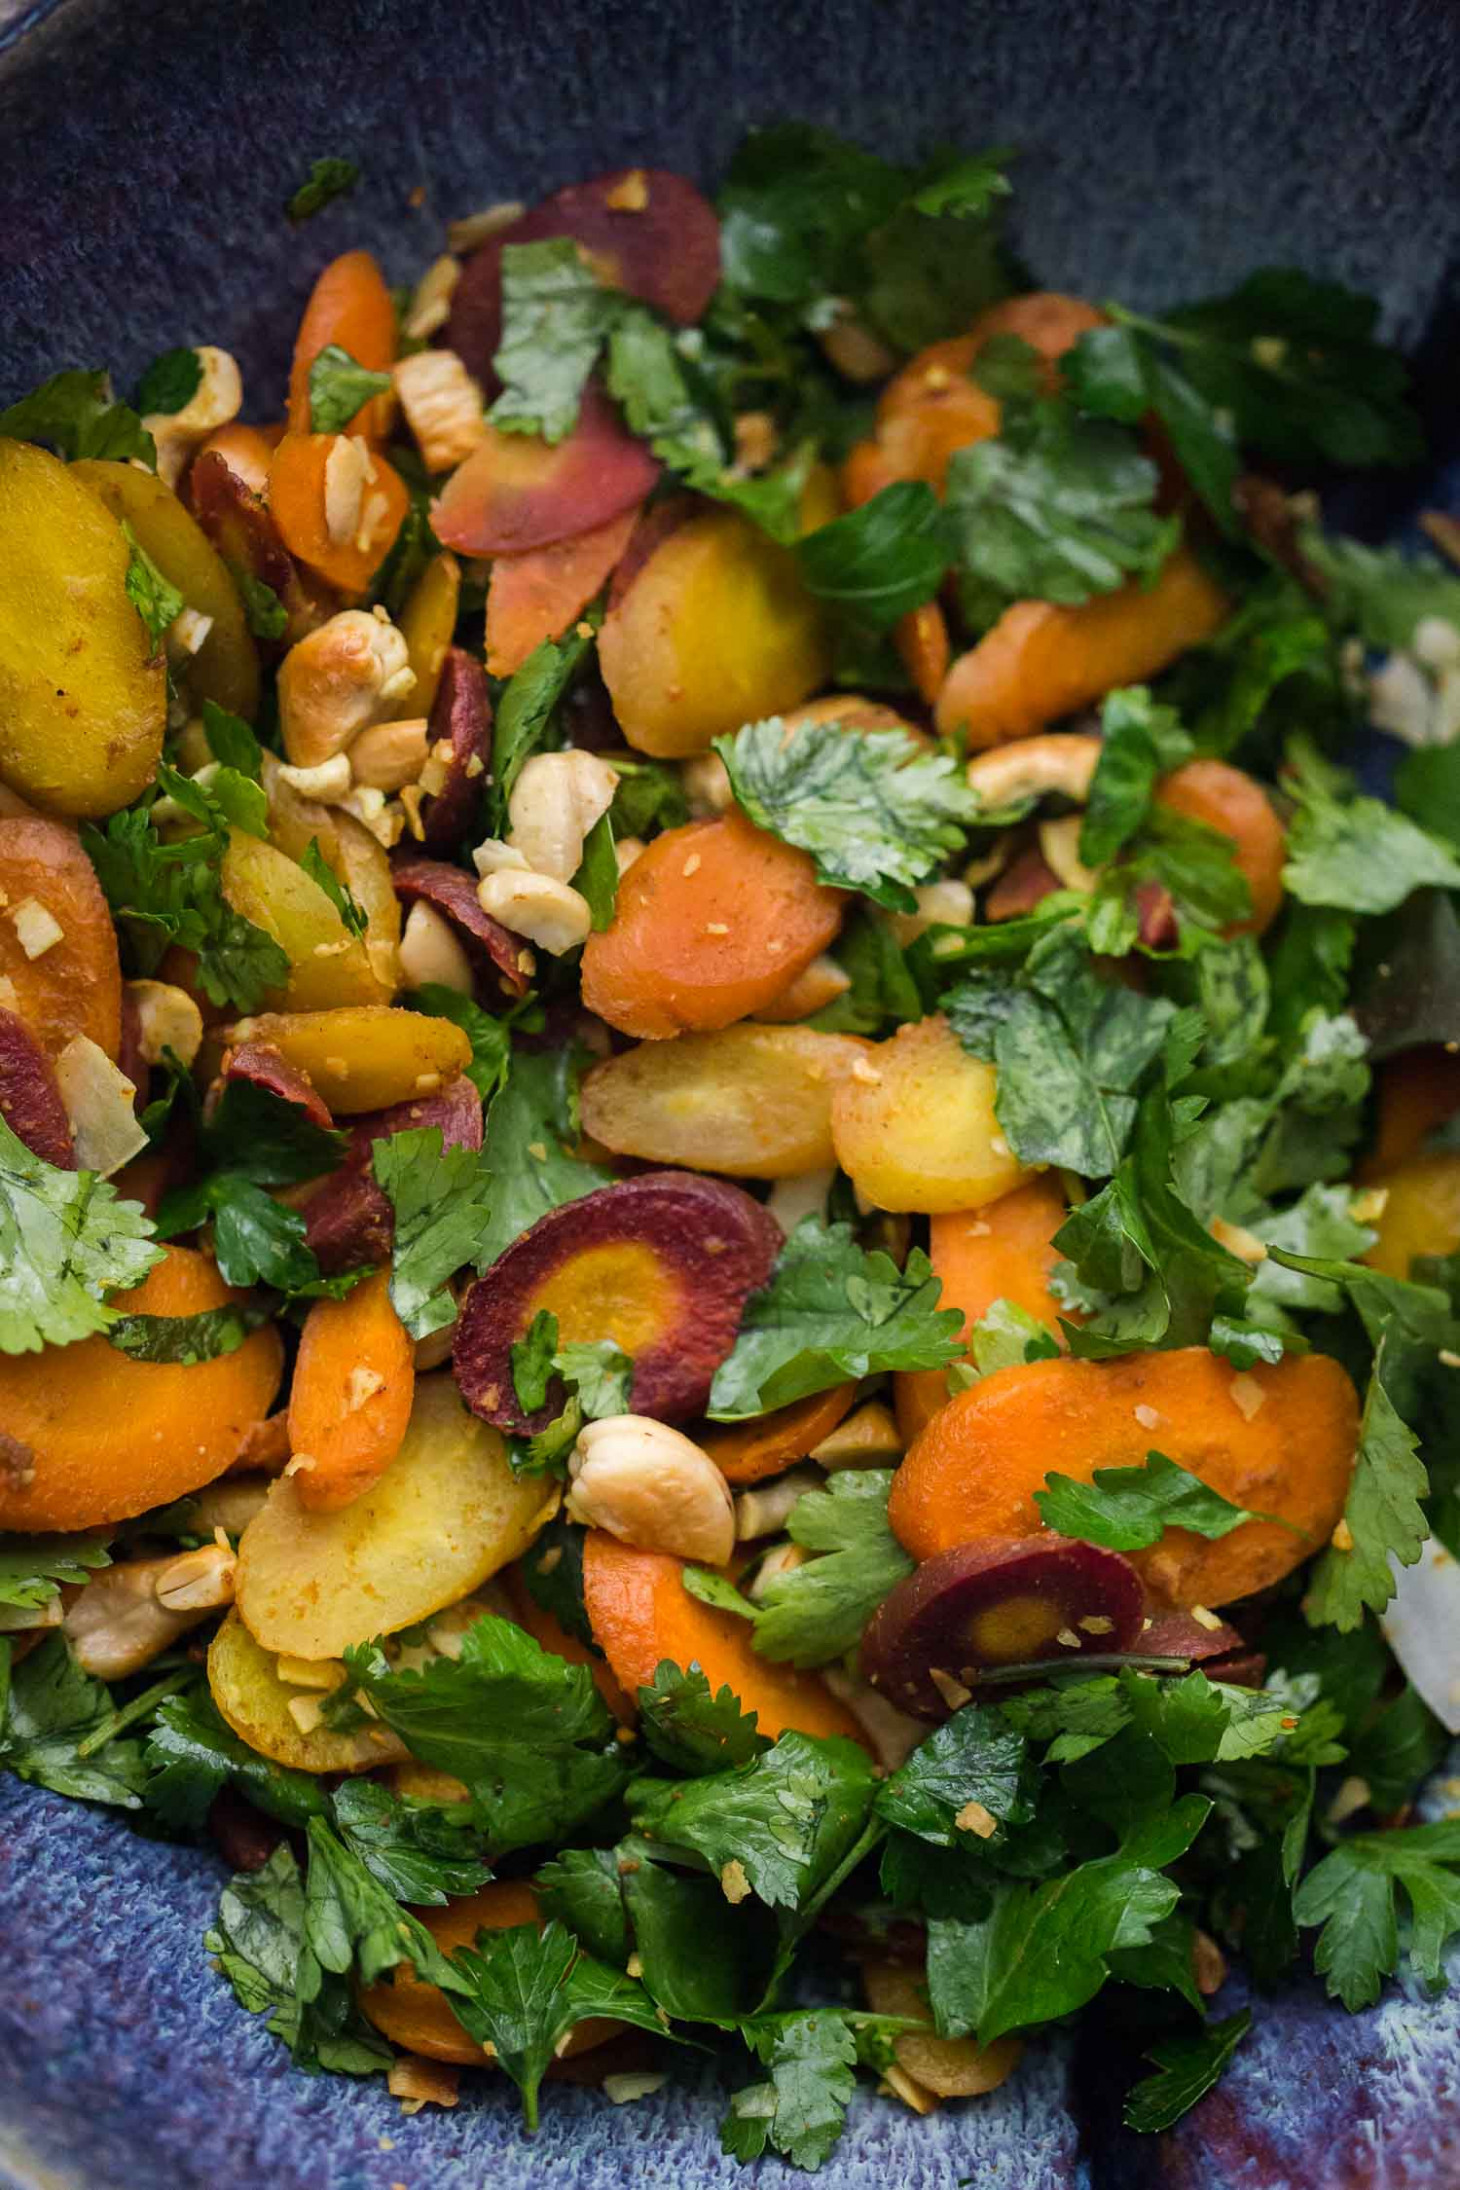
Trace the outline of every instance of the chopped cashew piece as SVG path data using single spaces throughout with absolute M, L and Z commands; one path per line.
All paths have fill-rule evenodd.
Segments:
M 585 838 L 611 805 L 619 780 L 618 772 L 596 754 L 575 750 L 534 755 L 522 767 L 509 801 L 509 846 L 519 852 L 531 870 L 567 884 L 581 867 Z
M 326 804 L 338 804 L 349 794 L 354 782 L 351 760 L 347 753 L 341 752 L 312 767 L 299 767 L 282 763 L 277 770 L 278 778 L 305 797 Z
M 1004 809 L 1024 800 L 1057 793 L 1082 806 L 1086 801 L 1103 742 L 1097 735 L 1078 733 L 1042 733 L 977 755 L 967 766 L 967 781 L 990 810 Z
M 200 345 L 195 350 L 201 373 L 199 383 L 188 403 L 181 410 L 170 414 L 148 414 L 141 422 L 153 436 L 156 446 L 158 476 L 175 489 L 192 454 L 211 433 L 236 418 L 242 404 L 242 382 L 238 366 L 230 353 L 213 345 Z
M 200 1007 L 186 991 L 172 984 L 150 979 L 134 979 L 125 984 L 136 1012 L 138 1049 L 148 1065 L 162 1064 L 166 1050 L 171 1050 L 183 1066 L 192 1066 L 204 1037 Z
M 932 926 L 969 926 L 974 916 L 973 891 L 967 882 L 953 879 L 941 879 L 916 888 L 917 910 L 911 913 L 892 912 L 887 915 L 887 922 L 899 946 L 907 948 Z
M 141 1670 L 218 1606 L 232 1601 L 233 1557 L 210 1546 L 201 1554 L 171 1555 L 119 1563 L 91 1575 L 61 1622 L 74 1656 L 84 1671 L 106 1681 L 122 1679 Z M 162 1583 L 178 1574 L 188 1560 L 204 1558 L 216 1569 L 216 1578 L 202 1585 L 182 1574 L 176 1585 L 185 1602 L 163 1603 L 160 1593 Z
M 333 616 L 290 648 L 279 670 L 278 696 L 283 743 L 290 762 L 299 767 L 314 767 L 342 751 L 361 731 L 390 715 L 394 702 L 411 690 L 414 682 L 406 639 L 384 614 L 349 609 Z
M 1086 894 L 1094 892 L 1098 879 L 1097 871 L 1087 866 L 1079 856 L 1079 842 L 1084 818 L 1077 813 L 1054 819 L 1040 819 L 1037 834 L 1040 852 L 1049 868 L 1066 888 Z
M 426 341 L 444 325 L 450 313 L 451 303 L 462 270 L 460 260 L 449 252 L 436 258 L 418 282 L 402 324 L 403 333 L 414 340 Z
M 813 1468 L 796 1468 L 766 1484 L 739 1494 L 734 1501 L 737 1540 L 746 1541 L 772 1534 L 781 1529 L 794 1506 L 805 1492 L 819 1488 L 821 1479 Z
M 433 907 L 421 900 L 411 906 L 403 927 L 399 956 L 403 984 L 411 990 L 435 983 L 471 996 L 474 984 L 472 964 L 454 929 Z
M 787 1542 L 773 1547 L 762 1557 L 745 1589 L 745 1594 L 754 1602 L 760 1602 L 768 1595 L 771 1587 L 777 1580 L 806 1564 L 810 1556 L 809 1552 L 799 1545 Z
M 729 775 L 724 763 L 716 753 L 705 753 L 690 758 L 681 764 L 681 780 L 684 792 L 694 818 L 712 817 L 729 811 L 734 802 Z
M 458 2103 L 459 2087 L 459 2071 L 456 2066 L 406 2053 L 396 2058 L 388 2069 L 387 2086 L 389 2094 L 402 2102 L 402 2112 L 409 2117 L 429 2103 L 450 2109 Z
M 452 252 L 464 256 L 521 218 L 526 209 L 522 201 L 504 200 L 447 223 L 447 241 Z
M 591 912 L 586 899 L 572 887 L 551 877 L 528 872 L 501 871 L 487 874 L 478 886 L 478 899 L 485 911 L 513 934 L 519 934 L 556 956 L 585 943 L 591 928 Z
M 471 856 L 479 876 L 483 878 L 500 872 L 525 873 L 529 871 L 528 863 L 523 854 L 500 839 L 488 838 L 476 847 Z
M 214 1543 L 187 1551 L 166 1562 L 154 1585 L 157 1600 L 166 1610 L 177 1613 L 218 1609 L 233 1602 L 236 1556 L 232 1550 Z
M 487 439 L 482 391 L 460 356 L 448 348 L 426 349 L 399 360 L 391 371 L 404 416 L 418 445 L 425 468 L 433 475 L 453 469 Z
M 15 929 L 18 942 L 27 959 L 33 962 L 64 939 L 64 929 L 49 910 L 33 897 L 28 897 L 10 909 L 9 916 Z
M 348 764 L 355 783 L 391 793 L 417 781 L 427 760 L 429 729 L 426 718 L 404 718 L 378 724 L 362 732 L 349 749 Z
M 872 1400 L 856 1409 L 813 1448 L 810 1457 L 829 1472 L 841 1469 L 880 1467 L 901 1458 L 905 1446 L 892 1413 L 882 1401 Z
M 565 1508 L 572 1518 L 586 1525 L 601 1527 L 627 1543 L 715 1566 L 726 1564 L 736 1541 L 732 1494 L 724 1477 L 707 1455 L 684 1434 L 652 1418 L 625 1415 L 587 1423 L 580 1433 L 570 1460 L 571 1486 Z

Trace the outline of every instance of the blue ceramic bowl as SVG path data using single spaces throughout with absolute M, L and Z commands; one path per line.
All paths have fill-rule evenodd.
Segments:
M 952 0 L 937 10 L 918 0 L 561 1 L 549 11 L 506 0 L 473 11 L 447 0 L 327 0 L 285 8 L 265 0 L 61 0 L 21 10 L 0 0 L 0 403 L 59 367 L 109 363 L 123 382 L 176 341 L 222 341 L 241 358 L 255 411 L 280 393 L 293 323 L 321 260 L 367 242 L 402 280 L 439 250 L 443 218 L 642 159 L 712 178 L 749 123 L 798 114 L 904 155 L 941 140 L 1021 146 L 1015 237 L 1045 282 L 1153 304 L 1231 283 L 1258 262 L 1295 262 L 1375 292 L 1454 428 L 1454 273 L 1460 265 L 1460 14 L 1453 0 Z M 394 2190 L 744 2183 L 718 2149 L 719 2091 L 677 2084 L 620 2111 L 590 2092 L 555 2091 L 536 2142 L 525 2141 L 508 2097 L 483 2079 L 455 2111 L 404 2119 L 378 2085 L 302 2077 L 213 1975 L 200 1948 L 222 1873 L 209 1855 L 145 1841 L 118 1820 L 0 1780 L 0 2190 Z M 997 2190 L 1447 2190 L 1460 2182 L 1460 2005 L 1393 1992 L 1374 2012 L 1349 2019 L 1304 1985 L 1261 2007 L 1253 2035 L 1221 2088 L 1164 2139 L 1137 2142 L 1112 2121 L 1099 2029 L 1041 2042 L 997 2095 L 922 2120 L 863 2098 L 823 2179 L 832 2190 L 967 2184 Z M 365 176 L 357 193 L 295 233 L 282 208 L 314 156 L 352 155 Z M 1435 484 L 1409 478 L 1355 509 L 1367 531 L 1399 524 Z

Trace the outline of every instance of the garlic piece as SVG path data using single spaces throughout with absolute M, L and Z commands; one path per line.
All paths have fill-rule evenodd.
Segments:
M 726 1564 L 736 1542 L 733 1498 L 724 1476 L 704 1452 L 680 1432 L 652 1418 L 625 1415 L 585 1424 L 570 1459 L 571 1486 L 566 1505 L 573 1520 L 604 1528 L 624 1542 L 714 1566 Z

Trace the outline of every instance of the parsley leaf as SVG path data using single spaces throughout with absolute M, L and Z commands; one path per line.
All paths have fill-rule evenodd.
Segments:
M 674 1770 L 693 1776 L 747 1763 L 770 1746 L 768 1738 L 757 1731 L 755 1712 L 745 1713 L 728 1684 L 713 1693 L 706 1675 L 697 1665 L 685 1670 L 666 1660 L 657 1666 L 652 1684 L 641 1684 L 637 1692 L 641 1730 L 653 1754 Z
M 450 2003 L 464 2027 L 479 2044 L 493 2046 L 495 2061 L 520 2089 L 527 2128 L 537 2128 L 539 2085 L 561 2039 L 581 2021 L 606 2015 L 661 2036 L 667 2035 L 654 2003 L 641 1984 L 582 1952 L 569 1932 L 557 1921 L 549 1921 L 540 1933 L 532 1923 L 478 1936 L 478 1946 L 458 1949 L 453 1969 L 467 1989 Z
M 368 402 L 392 389 L 391 374 L 363 367 L 344 347 L 332 342 L 324 346 L 313 359 L 308 374 L 310 430 L 316 434 L 337 433 L 347 429 Z
M 505 1083 L 488 1112 L 480 1161 L 486 1181 L 487 1216 L 478 1229 L 471 1258 L 483 1271 L 544 1213 L 612 1182 L 612 1173 L 576 1158 L 569 1152 L 577 1136 L 577 1058 L 570 1048 L 550 1051 L 514 1051 Z
M 768 1285 L 748 1301 L 734 1349 L 715 1374 L 708 1411 L 713 1419 L 732 1420 L 763 1413 L 843 1381 L 885 1370 L 946 1367 L 960 1355 L 962 1318 L 959 1311 L 937 1309 L 940 1286 L 922 1249 L 913 1248 L 902 1271 L 885 1254 L 861 1250 L 848 1225 L 825 1225 L 807 1217 L 784 1246 Z
M 1046 1526 L 1062 1535 L 1122 1552 L 1157 1544 L 1167 1527 L 1179 1527 L 1208 1539 L 1219 1539 L 1246 1522 L 1272 1518 L 1237 1506 L 1163 1454 L 1152 1451 L 1142 1466 L 1096 1469 L 1089 1484 L 1055 1472 L 1045 1476 L 1045 1487 L 1033 1494 Z
M 1026 1739 L 1000 1711 L 971 1704 L 955 1712 L 920 1744 L 876 1793 L 875 1812 L 890 1825 L 942 1849 L 968 1848 L 969 1830 L 959 1824 L 959 1816 L 974 1802 L 1002 1826 L 1026 1821 L 1033 1812 Z M 1004 1836 L 990 1835 L 989 1846 Z
M 1146 2057 L 1156 2064 L 1157 2073 L 1141 2080 L 1127 2095 L 1123 2116 L 1126 2126 L 1141 2133 L 1157 2133 L 1172 2127 L 1220 2078 L 1251 2026 L 1251 2009 L 1243 2009 L 1223 2021 L 1152 2047 Z
M 1352 2012 L 1376 2002 L 1384 1980 L 1399 1964 L 1397 1889 L 1403 1889 L 1412 1916 L 1408 1954 L 1418 1976 L 1432 1986 L 1442 1981 L 1444 1946 L 1460 1927 L 1460 1823 L 1448 1821 L 1341 1840 L 1303 1880 L 1294 1897 L 1295 1920 L 1304 1928 L 1323 1926 L 1314 1951 L 1315 1966 L 1325 1976 L 1328 1992 Z
M 1100 753 L 1090 787 L 1080 838 L 1080 859 L 1096 868 L 1113 858 L 1145 821 L 1158 778 L 1191 757 L 1194 747 L 1173 709 L 1156 703 L 1146 687 L 1123 688 L 1108 694 L 1102 705 Z
M 174 415 L 185 408 L 196 393 L 202 381 L 202 362 L 195 347 L 177 347 L 160 354 L 147 368 L 138 385 L 135 398 L 135 410 L 142 415 L 159 414 Z
M 254 637 L 270 641 L 285 639 L 288 627 L 288 611 L 278 593 L 239 561 L 229 560 L 228 568 L 241 597 L 249 630 Z
M 295 191 L 287 203 L 286 212 L 291 222 L 299 224 L 313 217 L 334 200 L 353 191 L 360 179 L 361 170 L 355 160 L 334 156 L 327 156 L 312 160 L 307 179 Z
M 122 529 L 130 551 L 124 586 L 127 597 L 132 603 L 148 635 L 151 653 L 155 654 L 165 633 L 186 606 L 185 598 L 167 579 L 139 544 L 130 524 L 123 522 Z
M 107 1328 L 119 1314 L 105 1303 L 104 1294 L 138 1285 L 161 1258 L 161 1250 L 153 1244 L 153 1226 L 138 1204 L 121 1200 L 113 1187 L 93 1173 L 57 1169 L 33 1154 L 0 1117 L 0 1352 L 37 1352 L 45 1345 L 65 1345 Z
M 140 1746 L 132 1740 L 112 1738 L 110 1729 L 118 1717 L 107 1687 L 80 1669 L 63 1634 L 52 1632 L 11 1671 L 11 1645 L 0 1635 L 0 1767 L 31 1783 L 70 1797 L 128 1809 L 139 1808 L 144 1774 Z
M 256 1303 L 230 1303 L 218 1308 L 181 1316 L 134 1314 L 121 1316 L 105 1333 L 108 1343 L 134 1360 L 192 1365 L 223 1357 L 238 1350 L 252 1331 L 271 1318 L 272 1308 Z
M 816 856 L 818 879 L 834 887 L 859 890 L 885 906 L 906 911 L 915 908 L 914 888 L 963 845 L 966 826 L 977 816 L 978 802 L 951 754 L 913 755 L 903 733 L 852 731 L 832 722 L 802 725 L 788 732 L 780 717 L 771 717 L 713 741 L 729 772 L 737 802 L 756 825 Z
M 626 1798 L 635 1828 L 665 1847 L 692 1849 L 718 1873 L 735 1863 L 760 1899 L 773 1907 L 801 1909 L 833 1874 L 858 1843 L 868 1819 L 875 1785 L 870 1759 L 858 1745 L 842 1737 L 818 1739 L 787 1730 L 769 1750 L 734 1770 L 714 1773 L 689 1781 L 638 1778 L 629 1785 Z
M 615 909 L 619 880 L 612 812 L 601 814 L 584 840 L 581 862 L 572 879 L 572 884 L 588 902 L 593 930 L 601 933 L 611 925 Z
M 251 2014 L 268 2014 L 267 2029 L 288 2045 L 296 2067 L 366 2075 L 389 2067 L 391 2048 L 361 2018 L 346 1980 L 322 1969 L 306 1941 L 305 1887 L 293 1849 L 283 1842 L 259 1871 L 235 1875 L 223 1890 L 215 1922 L 202 1942 L 243 2008 Z
M 85 458 L 137 460 L 156 471 L 155 440 L 132 408 L 113 399 L 108 375 L 103 371 L 72 370 L 53 375 L 31 393 L 0 413 L 0 436 L 48 444 L 69 461 Z
M 204 1683 L 162 1699 L 149 1728 L 144 1755 L 147 1777 L 144 1793 L 147 1809 L 173 1827 L 200 1830 L 215 1796 L 227 1785 L 236 1786 L 256 1807 L 290 1827 L 302 1828 L 312 1816 L 326 1816 L 328 1805 L 317 1778 L 276 1764 L 232 1732 L 222 1720 Z
M 205 698 L 202 703 L 202 720 L 205 736 L 212 755 L 221 765 L 256 781 L 260 780 L 262 764 L 262 747 L 256 734 L 248 723 L 213 700 Z
M 1081 418 L 1067 399 L 1005 395 L 999 434 L 955 452 L 948 467 L 946 496 L 949 524 L 956 537 L 964 601 L 979 622 L 991 622 L 1012 602 L 1030 597 L 1075 605 L 1136 579 L 1152 581 L 1179 541 L 1180 519 L 1157 516 L 1152 505 L 1160 476 L 1131 429 L 1109 421 Z
M 89 1572 L 111 1564 L 106 1538 L 96 1536 L 8 1534 L 0 1538 L 0 1607 L 23 1611 L 40 1609 L 54 1600 L 62 1587 L 84 1584 Z
M 450 1898 L 476 1893 L 490 1875 L 481 1859 L 480 1835 L 466 1803 L 445 1804 L 399 1796 L 369 1778 L 344 1779 L 332 1797 L 335 1825 L 346 1843 L 380 1885 L 399 1900 L 412 1905 L 444 1906 Z
M 1384 1348 L 1381 1344 L 1365 1398 L 1357 1457 L 1343 1516 L 1351 1541 L 1348 1547 L 1328 1546 L 1312 1573 L 1306 1603 L 1309 1618 L 1315 1622 L 1350 1630 L 1361 1622 L 1366 1607 L 1381 1612 L 1395 1593 L 1390 1557 L 1412 1566 L 1419 1557 L 1428 1529 L 1421 1502 L 1430 1486 L 1418 1438 L 1399 1413 L 1383 1384 Z
M 457 1313 L 447 1280 L 475 1257 L 487 1220 L 490 1181 L 476 1150 L 460 1146 L 444 1149 L 440 1127 L 408 1129 L 375 1140 L 372 1150 L 373 1177 L 391 1202 L 395 1220 L 390 1289 L 392 1302 L 411 1337 L 419 1339 L 452 1323 Z
M 538 434 L 550 444 L 562 440 L 575 426 L 584 389 L 605 339 L 625 307 L 622 293 L 599 282 L 577 241 L 567 236 L 504 246 L 501 253 L 502 332 L 493 364 L 503 387 L 488 415 L 497 429 Z
M 769 2080 L 734 2093 L 721 2130 L 722 2150 L 745 2163 L 760 2157 L 771 2147 L 796 2166 L 815 2170 L 829 2157 L 841 2134 L 847 2104 L 853 2095 L 858 2047 L 851 2020 L 843 2011 L 824 2008 L 780 2016 L 757 2017 L 742 2024 L 743 2037 L 769 2072 Z
M 812 594 L 877 630 L 889 630 L 901 617 L 934 598 L 949 562 L 948 534 L 943 509 L 931 488 L 921 481 L 900 481 L 883 489 L 855 509 L 801 536 L 794 550 L 804 584 Z
M 1411 647 L 1419 623 L 1433 618 L 1460 627 L 1460 575 L 1431 556 L 1409 557 L 1396 548 L 1373 548 L 1351 538 L 1330 538 L 1313 525 L 1300 533 L 1301 551 L 1327 582 L 1324 611 L 1337 628 L 1355 630 L 1368 647 L 1401 652 Z
M 913 1562 L 893 1535 L 886 1516 L 892 1477 L 891 1470 L 845 1470 L 833 1475 L 825 1489 L 803 1493 L 786 1520 L 790 1540 L 819 1556 L 764 1583 L 757 1605 L 754 1646 L 762 1656 L 804 1667 L 824 1664 L 855 1648 L 871 1615 L 894 1586 L 913 1570 Z

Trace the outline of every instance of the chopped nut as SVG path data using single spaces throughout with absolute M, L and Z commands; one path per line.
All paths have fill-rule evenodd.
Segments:
M 1189 1609 L 1191 1618 L 1200 1626 L 1209 1632 L 1218 1632 L 1224 1624 L 1218 1615 L 1202 1604 L 1194 1604 Z
M 820 1479 L 813 1468 L 793 1469 L 770 1482 L 742 1492 L 734 1500 L 736 1539 L 742 1542 L 773 1534 L 781 1529 L 793 1508 L 804 1493 L 819 1487 Z
M 652 2095 L 664 2086 L 668 2079 L 664 2072 L 621 2072 L 604 2076 L 600 2087 L 608 2100 L 615 2105 L 627 2104 Z
M 185 1552 L 168 1562 L 156 1578 L 154 1586 L 158 1602 L 169 1612 L 182 1612 L 212 1610 L 233 1603 L 236 1559 L 231 1548 L 214 1543 Z
M 1331 1532 L 1330 1541 L 1332 1547 L 1342 1552 L 1351 1552 L 1354 1548 L 1355 1541 L 1351 1527 L 1345 1516 L 1340 1518 Z
M 1082 1647 L 1079 1635 L 1066 1625 L 1058 1630 L 1055 1637 L 1056 1642 L 1064 1648 L 1078 1650 Z
M 871 1086 L 881 1085 L 882 1075 L 864 1056 L 859 1055 L 852 1063 L 850 1076 L 861 1083 Z
M 896 2096 L 916 2114 L 925 2117 L 938 2109 L 939 2098 L 894 2061 L 884 2072 L 882 2087 Z
M 645 210 L 649 203 L 649 185 L 647 176 L 641 167 L 627 170 L 606 192 L 604 198 L 605 205 L 614 211 L 637 212 Z
M 1114 1622 L 1110 1617 L 1101 1615 L 1087 1615 L 1080 1618 L 1076 1624 L 1080 1630 L 1093 1636 L 1100 1636 L 1112 1633 L 1114 1629 Z
M 1154 1430 L 1159 1424 L 1161 1417 L 1156 1409 L 1146 1404 L 1137 1404 L 1133 1409 L 1133 1415 L 1138 1424 L 1148 1430 Z
M 1246 1420 L 1250 1421 L 1265 1403 L 1266 1395 L 1261 1385 L 1251 1375 L 1244 1372 L 1235 1376 L 1229 1388 L 1232 1400 Z
M 1334 1826 L 1340 1825 L 1353 1815 L 1372 1804 L 1372 1791 L 1368 1781 L 1357 1775 L 1348 1775 L 1340 1784 L 1328 1807 L 1326 1815 L 1328 1823 Z
M 842 1469 L 886 1466 L 902 1456 L 904 1443 L 892 1413 L 882 1401 L 873 1400 L 865 1403 L 849 1415 L 812 1449 L 810 1457 L 830 1473 Z
M 526 209 L 522 201 L 506 200 L 450 222 L 447 226 L 447 241 L 452 252 L 464 256 L 521 218 Z
M 722 1866 L 720 1873 L 720 1884 L 726 1899 L 733 1905 L 737 1905 L 750 1896 L 752 1889 L 743 1865 L 738 1859 L 731 1859 Z
M 413 340 L 426 341 L 442 327 L 449 316 L 451 303 L 461 272 L 460 260 L 448 252 L 437 258 L 418 282 L 403 322 L 403 332 Z
M 944 878 L 921 886 L 915 890 L 916 910 L 910 913 L 894 912 L 887 915 L 887 923 L 899 945 L 906 949 L 932 926 L 966 927 L 972 922 L 974 914 L 973 891 L 965 881 Z
M 379 1371 L 362 1364 L 357 1364 L 351 1371 L 346 1388 L 346 1413 L 358 1411 L 377 1393 L 385 1388 L 386 1379 Z
M 970 1800 L 955 1814 L 954 1823 L 957 1829 L 969 1832 L 982 1839 L 990 1839 L 998 1828 L 998 1820 L 986 1806 L 977 1800 Z
M 1231 1223 L 1220 1217 L 1212 1218 L 1208 1228 L 1210 1235 L 1218 1244 L 1242 1261 L 1255 1267 L 1267 1259 L 1268 1251 L 1266 1243 L 1244 1227 Z
M 135 1008 L 138 1048 L 143 1061 L 150 1065 L 162 1064 L 166 1051 L 171 1050 L 183 1066 L 192 1066 L 202 1042 L 203 1024 L 200 1008 L 187 992 L 171 984 L 155 980 L 139 979 L 127 982 L 128 992 Z
M 418 445 L 426 471 L 435 474 L 455 468 L 486 441 L 488 431 L 481 390 L 461 357 L 449 348 L 433 348 L 398 360 L 391 372 L 404 417 Z
M 976 755 L 967 767 L 967 780 L 990 811 L 997 811 L 1033 799 L 1056 793 L 1084 806 L 1101 750 L 1101 738 L 1083 733 L 1045 733 Z
M 443 985 L 469 997 L 473 993 L 474 977 L 471 961 L 454 928 L 434 907 L 419 900 L 409 910 L 404 923 L 399 950 L 399 961 L 403 983 L 412 990 L 431 984 Z
M 326 529 L 330 540 L 337 546 L 346 546 L 354 540 L 362 524 L 366 488 L 373 468 L 367 444 L 360 436 L 336 433 L 324 466 L 324 506 Z
M 317 1731 L 323 1720 L 323 1703 L 314 1695 L 290 1696 L 287 1706 L 290 1715 L 300 1732 L 307 1736 Z
M 427 761 L 428 725 L 425 718 L 408 718 L 379 723 L 361 733 L 351 744 L 348 754 L 348 768 L 354 783 L 390 793 L 416 781 Z
M 451 2109 L 458 2103 L 459 2070 L 453 2065 L 408 2054 L 397 2056 L 388 2070 L 387 2088 L 390 2095 L 402 2101 L 402 2113 L 413 2116 L 429 2103 Z
M 158 476 L 169 486 L 175 488 L 191 455 L 210 434 L 236 417 L 242 405 L 242 381 L 236 362 L 228 352 L 211 345 L 201 345 L 194 352 L 200 366 L 200 382 L 185 407 L 174 413 L 147 414 L 142 421 L 155 440 Z
M 147 1137 L 137 1118 L 134 1105 L 135 1087 L 99 1046 L 86 1035 L 73 1036 L 52 1063 L 57 1084 L 70 1123 L 77 1166 L 108 1178 L 147 1146 Z
M 929 1673 L 930 1678 L 950 1710 L 958 1710 L 972 1699 L 972 1690 L 942 1668 L 932 1667 Z
M 509 801 L 509 845 L 534 872 L 569 884 L 581 865 L 587 835 L 611 805 L 619 782 L 618 772 L 597 755 L 576 749 L 564 752 L 533 755 L 522 768 Z
M 1202 1997 L 1211 1997 L 1221 1990 L 1227 1976 L 1226 1958 L 1217 1942 L 1203 1930 L 1196 1928 L 1193 1933 L 1192 1954 L 1193 1974 L 1197 1990 Z
M 591 913 L 586 899 L 570 885 L 546 875 L 524 872 L 501 871 L 485 875 L 478 886 L 478 898 L 484 910 L 512 933 L 522 935 L 556 957 L 584 943 L 591 929 Z
M 278 694 L 283 743 L 290 762 L 299 767 L 313 767 L 341 752 L 360 732 L 389 715 L 395 702 L 411 690 L 415 681 L 404 636 L 388 619 L 353 609 L 339 612 L 291 647 L 279 669 Z

